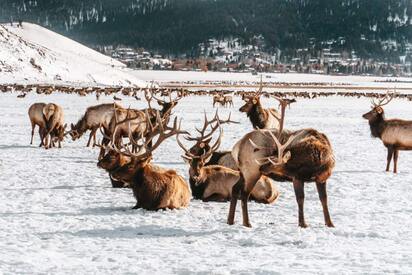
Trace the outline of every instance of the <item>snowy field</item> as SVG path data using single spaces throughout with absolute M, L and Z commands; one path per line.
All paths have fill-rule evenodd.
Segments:
M 96 166 L 98 149 L 85 148 L 86 136 L 75 142 L 67 140 L 61 149 L 44 150 L 30 144 L 30 127 L 27 110 L 33 102 L 54 102 L 63 105 L 67 122 L 76 122 L 87 107 L 97 103 L 94 96 L 80 97 L 72 95 L 55 94 L 48 96 L 29 94 L 23 99 L 16 99 L 16 94 L 0 94 L 0 189 L 0 230 L 2 237 L 0 241 L 0 273 L 9 274 L 59 273 L 80 274 L 112 274 L 123 273 L 146 274 L 274 274 L 329 273 L 338 274 L 392 273 L 401 274 L 412 273 L 412 184 L 412 152 L 401 152 L 399 163 L 400 174 L 385 173 L 386 152 L 380 141 L 371 138 L 368 123 L 360 116 L 369 110 L 370 100 L 332 97 L 327 99 L 300 100 L 287 111 L 286 127 L 291 128 L 313 127 L 328 135 L 335 151 L 337 165 L 328 183 L 330 212 L 336 228 L 331 229 L 324 227 L 321 207 L 314 184 L 306 184 L 305 215 L 310 228 L 302 229 L 297 227 L 297 207 L 291 183 L 278 183 L 281 195 L 275 205 L 249 204 L 252 229 L 242 226 L 239 206 L 235 226 L 227 226 L 226 221 L 229 204 L 192 201 L 188 209 L 152 212 L 131 209 L 135 202 L 131 190 L 112 189 L 107 174 Z M 175 114 L 183 118 L 183 127 L 193 132 L 194 126 L 201 125 L 202 109 L 213 112 L 210 97 L 190 97 L 182 100 L 175 109 Z M 155 153 L 155 162 L 161 166 L 176 169 L 187 179 L 189 170 L 180 157 L 181 151 L 173 138 L 164 143 Z M 234 108 L 220 110 L 222 116 L 232 110 L 233 118 L 240 121 L 240 125 L 225 126 L 222 149 L 228 149 L 251 128 L 250 122 L 238 110 L 242 102 L 236 97 Z M 411 102 L 395 100 L 385 108 L 388 117 L 412 118 Z M 142 108 L 144 104 L 135 100 L 125 99 L 121 105 Z M 264 106 L 278 106 L 274 101 L 263 99 Z M 101 98 L 100 102 L 111 102 L 111 98 Z
M 181 71 L 161 71 L 137 70 L 130 72 L 140 79 L 148 81 L 155 81 L 164 84 L 177 84 L 182 83 L 194 85 L 211 84 L 217 84 L 222 83 L 230 85 L 252 85 L 259 83 L 261 75 L 263 82 L 275 85 L 276 83 L 305 84 L 307 85 L 317 83 L 324 85 L 345 88 L 352 88 L 389 89 L 403 89 L 412 92 L 412 78 L 400 77 L 352 76 L 340 76 L 313 74 L 289 73 L 264 73 L 256 75 L 249 73 L 239 73 L 235 72 L 231 73 L 221 72 L 201 72 L 191 71 L 187 72 Z M 282 90 L 288 87 L 281 87 Z M 301 87 L 307 89 L 311 87 Z M 318 86 L 313 88 L 319 89 Z

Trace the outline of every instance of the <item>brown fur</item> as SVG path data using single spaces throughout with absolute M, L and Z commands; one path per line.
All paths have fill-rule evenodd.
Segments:
M 113 180 L 111 174 L 118 169 L 127 164 L 131 161 L 130 157 L 120 154 L 113 150 L 109 150 L 103 158 L 99 160 L 97 166 L 107 171 L 108 172 L 112 183 L 112 187 L 118 188 L 121 187 L 130 187 L 129 185 L 119 181 Z
M 254 96 L 250 97 L 245 97 L 246 102 L 238 111 L 246 113 L 250 120 L 254 129 L 279 129 L 279 122 L 280 116 L 278 112 L 274 109 L 264 109 L 261 104 L 259 96 Z
M 277 148 L 275 142 L 269 135 L 259 131 L 253 131 L 245 135 L 241 140 L 237 142 L 232 151 L 232 155 L 237 162 L 241 175 L 240 179 L 233 188 L 232 194 L 238 194 L 232 198 L 231 203 L 228 220 L 229 225 L 234 223 L 234 213 L 237 201 L 237 196 L 241 197 L 242 202 L 243 224 L 246 226 L 250 226 L 247 208 L 247 200 L 257 181 L 263 174 L 275 180 L 280 181 L 292 181 L 294 185 L 295 193 L 299 208 L 299 226 L 306 227 L 303 211 L 304 191 L 304 182 L 316 181 L 316 183 L 323 208 L 325 222 L 327 226 L 333 226 L 327 206 L 326 181 L 331 175 L 335 163 L 332 149 L 328 138 L 323 134 L 313 129 L 306 129 L 298 132 L 284 131 L 279 139 L 282 145 L 292 135 L 299 134 L 298 138 L 293 141 L 287 148 L 291 155 L 290 159 L 284 163 L 277 165 L 270 163 L 262 165 L 257 163 L 256 160 L 264 159 L 271 156 L 277 158 Z M 250 140 L 260 146 L 274 148 L 269 150 L 265 149 L 257 149 L 251 144 Z M 277 137 L 278 131 L 273 129 L 272 133 Z
M 393 157 L 394 160 L 394 167 L 393 172 L 397 174 L 397 165 L 399 150 L 412 150 L 412 121 L 403 120 L 397 119 L 385 119 L 385 116 L 383 108 L 379 106 L 373 108 L 370 112 L 364 114 L 363 117 L 368 120 L 372 136 L 381 139 L 385 147 L 387 147 L 388 152 L 387 159 L 386 171 L 390 171 L 390 164 Z
M 188 206 L 191 197 L 189 187 L 182 177 L 172 170 L 165 170 L 151 164 L 150 163 L 151 159 L 147 159 L 143 161 L 133 160 L 128 164 L 113 172 L 112 177 L 116 180 L 121 181 L 131 186 L 134 195 L 137 201 L 135 208 L 143 208 L 149 210 L 184 208 Z

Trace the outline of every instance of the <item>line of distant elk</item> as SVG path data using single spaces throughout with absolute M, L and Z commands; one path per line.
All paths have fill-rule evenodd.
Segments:
M 122 87 L 76 87 L 57 85 L 42 85 L 32 84 L 28 85 L 10 84 L 0 84 L 0 92 L 6 93 L 13 92 L 18 93 L 17 98 L 25 98 L 27 94 L 32 93 L 49 95 L 53 93 L 60 93 L 75 94 L 82 96 L 95 95 L 98 100 L 101 95 L 112 96 L 114 100 L 120 101 L 121 99 L 118 94 L 133 97 L 137 100 L 141 100 L 140 94 L 148 88 Z M 191 90 L 184 88 L 168 88 L 163 87 L 156 89 L 163 97 L 173 92 L 177 93 L 180 97 L 193 96 L 202 96 L 209 95 L 214 97 L 214 104 L 218 103 L 222 106 L 233 106 L 233 96 L 253 96 L 254 91 L 240 90 L 236 91 L 232 90 L 203 89 Z M 272 96 L 281 97 L 286 97 L 312 99 L 322 97 L 340 96 L 345 97 L 370 98 L 380 99 L 386 95 L 378 92 L 355 91 L 288 91 L 282 91 L 262 92 L 261 96 L 268 98 Z M 412 94 L 401 93 L 397 93 L 393 96 L 398 99 L 405 99 L 412 102 Z
M 144 109 L 127 109 L 116 103 L 102 104 L 87 108 L 84 114 L 76 124 L 71 124 L 70 130 L 65 130 L 62 108 L 54 104 L 37 103 L 30 107 L 29 114 L 32 125 L 38 125 L 42 145 L 48 148 L 61 141 L 68 134 L 74 141 L 90 130 L 87 146 L 94 145 L 101 147 L 97 165 L 108 172 L 113 187 L 131 188 L 137 201 L 134 208 L 142 208 L 150 210 L 182 208 L 188 206 L 191 197 L 205 201 L 230 201 L 230 205 L 227 223 L 233 224 L 237 200 L 241 200 L 244 226 L 251 226 L 248 213 L 248 201 L 252 200 L 262 203 L 274 203 L 279 195 L 277 188 L 273 181 L 292 181 L 298 206 L 298 223 L 302 228 L 307 226 L 304 216 L 304 185 L 308 182 L 315 182 L 323 210 L 325 224 L 329 227 L 334 227 L 329 213 L 326 188 L 327 179 L 331 176 L 335 163 L 332 147 L 326 135 L 312 128 L 293 130 L 284 129 L 285 109 L 296 100 L 265 93 L 261 84 L 258 92 L 241 93 L 244 105 L 238 110 L 247 114 L 254 130 L 246 134 L 235 143 L 231 151 L 218 151 L 222 140 L 223 124 L 235 123 L 231 118 L 221 119 L 217 112 L 211 120 L 205 116 L 202 128 L 195 128 L 199 135 L 194 137 L 182 129 L 177 117 L 171 119 L 173 109 L 183 97 L 187 96 L 183 90 L 173 91 L 161 89 L 143 89 L 144 95 L 148 106 Z M 372 136 L 380 138 L 388 149 L 387 172 L 392 158 L 394 158 L 394 172 L 397 171 L 398 150 L 412 150 L 412 122 L 397 119 L 393 120 L 385 119 L 382 107 L 400 95 L 395 94 L 379 95 L 379 100 L 373 102 L 372 110 L 362 116 L 369 121 Z M 167 170 L 152 164 L 153 154 L 162 142 L 175 135 L 177 143 L 184 152 L 182 157 L 189 166 L 189 184 L 173 170 Z M 264 108 L 260 100 L 262 96 L 268 96 L 279 102 L 280 110 Z M 188 149 L 180 139 L 180 135 L 193 145 Z M 99 129 L 102 135 L 102 142 L 96 143 L 96 134 Z M 159 105 L 159 109 L 152 108 L 154 100 Z M 168 96 L 168 100 L 159 98 L 159 96 Z

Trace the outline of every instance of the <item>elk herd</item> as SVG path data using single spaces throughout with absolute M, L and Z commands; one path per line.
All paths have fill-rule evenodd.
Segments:
M 106 171 L 114 188 L 131 188 L 136 201 L 135 207 L 150 210 L 183 208 L 188 206 L 192 198 L 204 201 L 230 201 L 227 223 L 231 225 L 234 221 L 237 201 L 240 200 L 244 226 L 251 227 L 248 211 L 248 201 L 252 200 L 264 204 L 274 203 L 280 195 L 275 182 L 292 182 L 298 207 L 298 226 L 307 227 L 304 214 L 305 183 L 315 182 L 322 208 L 325 223 L 329 228 L 334 226 L 329 213 L 326 184 L 333 171 L 335 164 L 333 149 L 327 136 L 315 129 L 307 128 L 292 130 L 284 129 L 286 108 L 297 100 L 285 98 L 282 94 L 263 92 L 263 84 L 257 92 L 246 92 L 230 95 L 212 92 L 214 108 L 216 104 L 228 107 L 233 107 L 233 95 L 240 95 L 245 104 L 238 111 L 245 113 L 251 123 L 251 130 L 234 143 L 231 151 L 219 151 L 225 125 L 238 123 L 229 117 L 221 118 L 217 112 L 209 119 L 205 112 L 202 125 L 195 129 L 197 134 L 193 135 L 182 127 L 181 119 L 172 116 L 172 111 L 182 98 L 188 95 L 183 89 L 176 91 L 157 89 L 145 89 L 141 91 L 147 102 L 147 109 L 124 108 L 118 103 L 101 104 L 87 108 L 81 117 L 67 129 L 62 108 L 54 103 L 36 103 L 31 106 L 28 112 L 32 128 L 31 139 L 32 145 L 35 127 L 39 127 L 40 145 L 47 149 L 56 146 L 60 147 L 64 138 L 69 135 L 73 141 L 77 140 L 89 131 L 87 146 L 98 147 L 100 151 L 97 162 L 98 167 Z M 398 119 L 385 119 L 383 106 L 390 102 L 397 94 L 379 95 L 378 101 L 373 101 L 372 110 L 362 116 L 369 121 L 372 136 L 381 139 L 388 152 L 386 171 L 389 171 L 390 163 L 393 157 L 396 174 L 399 150 L 412 150 L 412 122 Z M 173 136 L 181 149 L 183 160 L 188 164 L 188 182 L 174 170 L 162 168 L 152 163 L 153 157 L 162 143 Z M 270 97 L 279 103 L 279 109 L 265 108 L 261 102 L 261 96 Z M 99 142 L 96 137 L 98 133 L 103 137 Z M 153 107 L 154 101 L 159 105 L 158 109 Z M 137 94 L 132 95 L 138 99 Z

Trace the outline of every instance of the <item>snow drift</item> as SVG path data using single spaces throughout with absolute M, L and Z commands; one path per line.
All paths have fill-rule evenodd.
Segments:
M 37 25 L 28 23 L 23 23 L 23 28 L 8 24 L 0 25 L 0 83 L 8 83 L 53 84 L 61 84 L 81 86 L 102 85 L 110 85 L 137 86 L 141 87 L 146 86 L 145 82 L 140 80 L 138 77 L 131 75 L 124 64 L 63 36 Z

